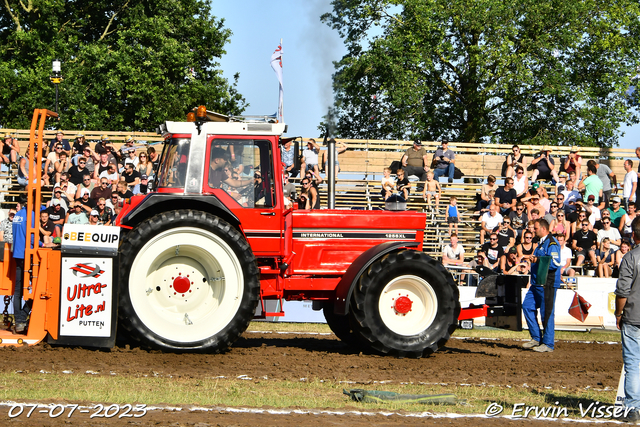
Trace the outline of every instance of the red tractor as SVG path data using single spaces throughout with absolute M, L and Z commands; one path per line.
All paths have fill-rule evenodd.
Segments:
M 124 229 L 119 248 L 118 299 L 118 322 L 131 336 L 152 347 L 175 351 L 220 351 L 231 345 L 246 329 L 260 305 L 261 316 L 282 316 L 283 311 L 268 312 L 269 301 L 312 300 L 315 309 L 322 309 L 330 328 L 344 341 L 383 353 L 404 357 L 420 357 L 441 348 L 456 328 L 460 312 L 459 293 L 455 283 L 443 265 L 422 252 L 426 214 L 411 211 L 303 210 L 285 206 L 281 152 L 286 125 L 265 119 L 215 117 L 220 121 L 207 120 L 201 106 L 198 118 L 185 122 L 167 122 L 160 127 L 165 139 L 153 193 L 127 199 L 116 222 Z
M 284 200 L 281 146 L 291 141 L 281 137 L 287 126 L 267 118 L 233 118 L 209 114 L 202 106 L 190 122 L 167 122 L 160 127 L 165 142 L 151 193 L 125 200 L 114 226 L 65 224 L 60 247 L 25 246 L 23 288 L 16 287 L 16 263 L 6 243 L 0 254 L 0 292 L 8 309 L 10 295 L 21 296 L 32 308 L 27 332 L 14 334 L 0 330 L 0 346 L 35 344 L 46 338 L 52 344 L 113 347 L 118 329 L 145 345 L 169 351 L 221 351 L 231 345 L 246 329 L 251 319 L 284 315 L 281 301 L 312 300 L 314 308 L 323 310 L 328 324 L 339 338 L 355 346 L 401 357 L 419 357 L 433 352 L 446 343 L 460 320 L 486 316 L 488 325 L 521 330 L 520 301 L 527 277 L 491 276 L 481 282 L 478 296 L 487 297 L 487 305 L 461 310 L 458 289 L 447 269 L 422 251 L 426 214 L 411 211 L 301 210 Z M 45 120 L 56 113 L 36 109 L 31 127 L 29 158 L 34 159 L 27 190 L 25 242 L 40 240 L 35 218 L 41 203 L 40 174 Z M 334 206 L 334 151 L 329 142 L 329 206 Z

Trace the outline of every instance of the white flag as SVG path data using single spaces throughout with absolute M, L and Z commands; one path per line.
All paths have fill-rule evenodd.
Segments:
M 279 81 L 279 96 L 278 109 L 277 116 L 280 123 L 284 122 L 283 117 L 283 79 L 282 56 L 283 51 L 282 48 L 282 40 L 279 46 L 274 52 L 271 57 L 271 66 L 276 73 L 277 77 Z

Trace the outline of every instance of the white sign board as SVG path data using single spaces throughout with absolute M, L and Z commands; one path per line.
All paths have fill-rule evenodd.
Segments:
M 111 258 L 63 257 L 61 270 L 60 327 L 60 336 L 110 337 L 111 336 L 113 279 L 112 266 L 113 261 Z
M 83 225 L 73 224 L 65 224 L 62 235 L 61 244 L 63 253 L 83 251 L 92 252 L 98 251 L 103 253 L 108 252 L 116 253 L 120 240 L 120 227 L 114 226 Z

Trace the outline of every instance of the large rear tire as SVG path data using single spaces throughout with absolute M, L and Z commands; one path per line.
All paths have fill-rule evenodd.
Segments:
M 373 263 L 361 277 L 354 291 L 350 307 L 355 321 L 354 327 L 361 340 L 373 349 L 384 354 L 391 354 L 401 357 L 421 357 L 432 353 L 445 344 L 457 326 L 457 322 L 460 311 L 459 292 L 451 276 L 441 264 L 424 253 L 412 250 L 405 250 L 400 252 L 392 253 Z
M 245 331 L 254 315 L 259 295 L 259 274 L 251 248 L 241 234 L 224 220 L 205 212 L 189 210 L 176 210 L 157 215 L 143 222 L 127 234 L 121 244 L 119 325 L 144 344 L 165 350 L 218 352 L 227 348 Z

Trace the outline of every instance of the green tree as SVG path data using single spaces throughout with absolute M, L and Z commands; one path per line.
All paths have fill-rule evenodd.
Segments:
M 5 0 L 0 10 L 0 126 L 21 128 L 28 127 L 34 108 L 54 108 L 55 90 L 49 79 L 53 59 L 61 60 L 64 80 L 59 86 L 60 127 L 70 129 L 97 129 L 151 131 L 163 120 L 183 120 L 188 110 L 200 104 L 223 113 L 240 114 L 246 106 L 245 100 L 236 90 L 237 73 L 232 84 L 223 77 L 216 59 L 225 53 L 224 46 L 229 40 L 232 31 L 223 27 L 224 21 L 211 17 L 209 3 L 199 0 L 166 0 L 162 1 L 120 0 L 93 1 L 37 0 Z
M 322 20 L 338 30 L 349 51 L 336 65 L 334 80 L 339 133 L 341 137 L 390 139 L 445 139 L 458 141 L 597 146 L 617 145 L 620 123 L 638 123 L 638 112 L 625 94 L 639 70 L 639 2 L 632 0 L 578 0 L 572 1 L 542 0 L 333 0 L 333 12 L 322 16 Z

